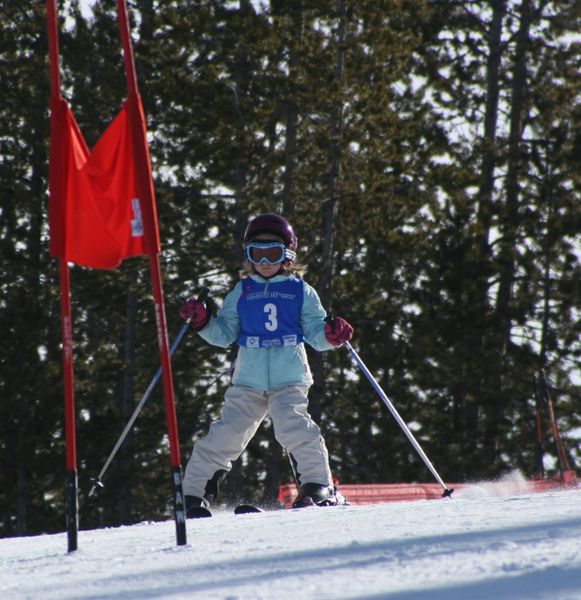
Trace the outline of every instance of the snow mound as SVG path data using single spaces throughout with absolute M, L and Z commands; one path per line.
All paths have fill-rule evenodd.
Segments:
M 457 496 L 461 496 L 466 498 L 487 497 L 502 497 L 532 493 L 531 484 L 520 471 L 515 470 L 499 478 L 492 480 L 471 483 L 462 488 L 458 489 Z

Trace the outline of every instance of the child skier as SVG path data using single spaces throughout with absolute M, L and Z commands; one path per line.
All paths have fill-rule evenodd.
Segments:
M 244 237 L 245 267 L 248 273 L 226 297 L 222 307 L 216 316 L 212 316 L 207 304 L 192 298 L 181 307 L 180 314 L 210 344 L 226 347 L 235 341 L 239 347 L 233 370 L 231 385 L 227 390 L 220 419 L 212 424 L 206 437 L 195 442 L 192 455 L 186 467 L 183 485 L 187 513 L 196 507 L 208 507 L 217 497 L 220 484 L 231 469 L 233 461 L 240 456 L 267 414 L 271 416 L 276 439 L 292 456 L 300 486 L 295 508 L 311 504 L 333 505 L 338 503 L 330 471 L 327 450 L 319 429 L 307 412 L 308 390 L 313 381 L 306 354 L 304 341 L 320 352 L 336 347 L 353 337 L 353 328 L 345 320 L 337 317 L 330 323 L 325 321 L 326 314 L 314 289 L 301 278 L 302 269 L 295 265 L 297 238 L 291 225 L 282 216 L 270 213 L 257 216 L 248 224 Z

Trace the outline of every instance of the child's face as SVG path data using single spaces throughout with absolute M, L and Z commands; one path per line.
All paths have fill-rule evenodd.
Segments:
M 281 264 L 277 264 L 271 265 L 265 262 L 253 266 L 258 274 L 267 279 L 274 276 L 279 272 L 281 268 Z M 268 233 L 260 233 L 253 238 L 256 240 L 277 240 L 284 244 L 284 240 L 278 236 Z

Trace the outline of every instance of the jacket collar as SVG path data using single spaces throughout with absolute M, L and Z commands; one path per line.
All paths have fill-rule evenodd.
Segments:
M 286 274 L 276 275 L 268 279 L 265 278 L 257 274 L 253 273 L 249 275 L 254 281 L 261 283 L 275 283 L 284 281 L 290 278 L 293 275 Z

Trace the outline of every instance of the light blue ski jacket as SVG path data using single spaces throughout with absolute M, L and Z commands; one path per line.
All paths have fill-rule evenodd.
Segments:
M 239 347 L 233 370 L 232 384 L 244 386 L 266 391 L 271 391 L 292 385 L 309 386 L 314 382 L 307 358 L 304 342 L 293 346 L 259 348 L 244 346 Z M 204 339 L 209 343 L 220 347 L 227 347 L 238 340 L 240 333 L 240 319 L 237 305 L 243 290 L 241 280 L 226 297 L 222 307 L 199 334 Z M 319 352 L 335 348 L 327 341 L 324 330 L 326 313 L 315 290 L 304 281 L 303 304 L 300 319 L 304 340 Z M 278 275 L 267 280 L 255 274 L 249 276 L 256 282 L 264 285 L 264 294 L 268 293 L 269 285 L 287 280 L 291 275 Z

